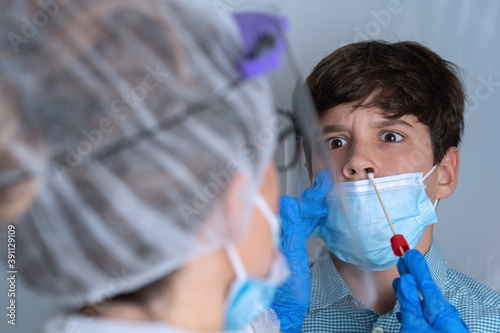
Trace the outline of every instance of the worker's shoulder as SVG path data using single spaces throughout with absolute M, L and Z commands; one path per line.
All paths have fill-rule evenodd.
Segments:
M 460 313 L 461 317 L 468 327 L 471 332 L 500 332 L 500 293 L 490 288 L 468 276 L 462 273 L 452 269 L 448 269 L 447 274 L 446 284 L 443 290 L 444 297 L 457 308 Z

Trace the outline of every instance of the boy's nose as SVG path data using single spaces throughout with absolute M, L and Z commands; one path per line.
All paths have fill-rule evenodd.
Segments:
M 354 148 L 350 157 L 346 164 L 344 166 L 342 171 L 344 178 L 348 181 L 354 181 L 359 180 L 368 179 L 368 173 L 373 173 L 376 178 L 378 173 L 378 168 L 373 158 L 366 149 L 362 150 L 357 147 L 352 147 Z

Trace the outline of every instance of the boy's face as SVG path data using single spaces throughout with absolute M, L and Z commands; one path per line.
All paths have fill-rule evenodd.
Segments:
M 433 152 L 429 130 L 427 126 L 419 122 L 414 115 L 406 115 L 398 119 L 392 120 L 385 117 L 380 108 L 360 108 L 353 110 L 353 103 L 346 103 L 334 107 L 326 111 L 321 119 L 326 145 L 336 172 L 336 180 L 342 182 L 362 180 L 367 178 L 368 171 L 371 169 L 375 177 L 381 177 L 404 173 L 419 172 L 426 174 L 433 166 Z M 424 181 L 427 186 L 426 192 L 431 201 L 435 201 L 438 184 L 436 170 Z

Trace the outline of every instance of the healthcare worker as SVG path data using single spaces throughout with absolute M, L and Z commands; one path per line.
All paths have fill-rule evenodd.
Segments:
M 278 190 L 277 173 L 272 161 L 279 134 L 270 91 L 262 76 L 277 63 L 283 46 L 269 17 L 251 14 L 232 17 L 213 15 L 214 3 L 203 1 L 141 1 L 123 0 L 51 1 L 41 2 L 21 0 L 3 7 L 0 25 L 7 34 L 2 44 L 0 63 L 0 159 L 0 222 L 16 229 L 16 268 L 29 286 L 63 304 L 65 311 L 54 315 L 43 326 L 42 332 L 149 332 L 220 331 L 291 332 L 288 325 L 299 323 L 308 300 L 308 273 L 305 241 L 317 222 L 322 199 L 330 186 L 327 172 L 320 177 L 303 202 L 282 198 L 283 236 L 281 244 L 292 271 L 289 279 L 287 265 L 279 249 L 279 225 L 276 217 Z M 431 299 L 421 286 L 426 267 L 414 269 L 410 262 L 399 286 L 410 306 L 402 317 L 426 321 L 426 313 L 411 312 L 418 299 L 417 287 L 436 304 L 445 304 L 434 294 Z M 273 306 L 280 321 L 268 307 L 282 282 Z M 315 213 L 306 207 L 318 207 Z
M 36 291 L 57 301 L 66 310 L 45 321 L 42 332 L 158 332 L 254 330 L 261 332 L 279 332 L 276 316 L 268 308 L 276 289 L 287 276 L 287 264 L 279 249 L 279 223 L 276 216 L 279 194 L 277 173 L 273 160 L 278 134 L 272 126 L 276 118 L 271 92 L 263 76 L 274 66 L 266 57 L 280 58 L 280 41 L 274 39 L 275 28 L 267 27 L 264 43 L 247 29 L 256 19 L 260 25 L 276 21 L 270 16 L 219 16 L 211 1 L 163 1 L 112 0 L 58 1 L 41 2 L 25 0 L 3 5 L 0 30 L 8 33 L 2 44 L 0 67 L 1 89 L 1 221 L 16 229 L 16 269 L 28 285 Z

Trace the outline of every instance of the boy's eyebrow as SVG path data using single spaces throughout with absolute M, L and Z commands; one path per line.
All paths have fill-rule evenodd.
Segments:
M 373 122 L 372 127 L 377 128 L 389 127 L 391 126 L 400 125 L 411 128 L 414 128 L 414 126 L 407 122 L 403 120 L 399 119 L 386 119 L 374 123 Z M 347 127 L 346 127 L 342 125 L 334 124 L 330 124 L 332 125 L 328 125 L 324 126 L 322 130 L 324 134 L 328 133 L 337 132 L 348 131 Z
M 410 128 L 414 128 L 414 126 L 407 122 L 403 120 L 399 119 L 387 119 L 375 123 L 371 126 L 377 128 L 388 127 L 398 125 L 402 125 Z
M 328 125 L 323 127 L 323 133 L 338 132 L 344 131 L 348 131 L 348 130 L 345 126 L 341 125 L 331 124 L 333 125 Z

